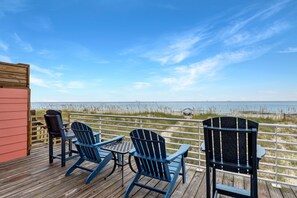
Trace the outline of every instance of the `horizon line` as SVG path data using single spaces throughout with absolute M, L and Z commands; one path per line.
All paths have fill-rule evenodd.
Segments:
M 194 102 L 297 102 L 297 100 L 204 100 L 198 101 L 200 100 L 192 101 L 183 101 L 175 100 L 177 101 L 171 100 L 173 101 L 31 101 L 31 103 L 135 103 L 140 102 L 138 103 L 153 102 L 158 102 L 162 103 L 171 102 L 179 102 L 183 103 Z

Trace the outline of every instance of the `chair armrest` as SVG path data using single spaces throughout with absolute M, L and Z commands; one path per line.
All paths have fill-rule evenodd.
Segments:
M 205 151 L 205 142 L 203 142 L 200 147 L 201 150 L 204 151 Z
M 102 132 L 93 132 L 93 134 L 95 138 L 96 143 L 100 143 L 101 141 L 100 137 L 101 133 Z
M 69 126 L 69 123 L 65 122 L 67 123 L 63 123 L 64 128 L 63 126 L 63 128 L 65 131 L 66 132 L 67 132 L 71 129 L 67 126 Z
M 184 155 L 184 157 L 187 157 L 188 151 L 188 150 L 190 146 L 189 144 L 184 144 L 178 149 L 180 150 L 178 150 L 173 154 L 168 156 L 166 159 L 167 162 L 170 162 L 176 158 L 181 155 Z
M 112 143 L 113 142 L 117 141 L 121 141 L 126 137 L 124 136 L 118 136 L 116 137 L 111 139 L 103 142 L 98 143 L 94 144 L 97 146 L 101 146 Z
M 265 156 L 266 152 L 265 150 L 262 146 L 258 145 L 257 146 L 257 159 L 260 160 Z
M 136 149 L 134 148 L 130 150 L 129 153 L 131 155 L 133 155 L 136 151 Z

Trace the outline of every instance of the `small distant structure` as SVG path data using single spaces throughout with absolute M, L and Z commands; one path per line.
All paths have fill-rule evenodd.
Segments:
M 193 116 L 193 112 L 194 110 L 190 108 L 186 108 L 182 110 L 183 115 L 186 116 Z

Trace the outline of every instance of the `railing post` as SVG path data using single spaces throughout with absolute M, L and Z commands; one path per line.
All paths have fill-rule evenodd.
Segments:
M 195 170 L 199 172 L 203 172 L 203 169 L 200 167 L 202 167 L 201 164 L 201 150 L 202 149 L 198 148 L 198 168 Z M 199 145 L 201 138 L 200 132 L 201 134 L 200 126 L 199 122 L 197 122 L 198 134 L 198 145 Z
M 140 128 L 144 127 L 143 126 L 142 123 L 142 118 L 140 116 L 139 121 Z
M 276 188 L 281 188 L 281 186 L 278 182 L 278 134 L 277 125 L 275 128 L 275 183 L 272 183 L 272 186 Z
M 99 134 L 100 132 L 99 137 L 99 142 L 101 142 L 102 138 L 102 133 L 101 135 L 102 131 L 102 118 L 103 117 L 99 116 Z
M 29 129 L 28 146 L 27 144 L 28 147 L 27 154 L 28 155 L 32 154 L 31 153 L 32 145 L 32 116 L 33 115 L 29 114 L 30 115 L 29 120 L 30 120 L 29 123 L 30 124 Z
M 68 122 L 70 125 L 71 117 L 71 111 L 68 115 Z

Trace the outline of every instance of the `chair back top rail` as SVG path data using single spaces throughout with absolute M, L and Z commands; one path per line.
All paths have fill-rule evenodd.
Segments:
M 61 112 L 54 110 L 47 110 L 45 115 L 44 116 L 44 117 L 48 131 L 49 134 L 52 135 L 56 137 L 65 137 L 64 132 L 64 128 L 61 115 Z

